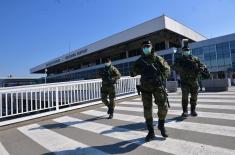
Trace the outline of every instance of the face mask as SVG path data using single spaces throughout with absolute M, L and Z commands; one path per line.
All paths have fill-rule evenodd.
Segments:
M 191 55 L 191 51 L 183 51 L 183 55 L 187 56 Z
M 111 65 L 111 63 L 109 62 L 104 64 L 106 65 L 104 66 L 108 66 L 107 67 Z
M 150 47 L 145 47 L 143 48 L 143 52 L 146 56 L 147 55 L 151 53 L 151 49 L 153 48 Z

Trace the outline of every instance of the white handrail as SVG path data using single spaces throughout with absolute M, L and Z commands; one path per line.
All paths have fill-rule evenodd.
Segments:
M 23 117 L 29 114 L 34 115 L 34 114 L 52 112 L 50 111 L 58 112 L 67 108 L 81 104 L 86 104 L 100 99 L 101 96 L 100 91 L 101 83 L 102 83 L 101 79 L 94 79 L 90 80 L 86 80 L 66 82 L 59 83 L 45 84 L 34 85 L 13 87 L 3 88 L 0 89 L 0 121 L 6 121 L 10 118 L 11 120 L 16 118 Z M 121 95 L 136 94 L 136 84 L 139 84 L 140 77 L 130 77 L 126 76 L 128 77 L 123 77 L 117 82 L 116 87 L 116 96 Z

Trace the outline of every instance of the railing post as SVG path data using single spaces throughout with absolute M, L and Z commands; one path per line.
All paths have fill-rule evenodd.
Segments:
M 56 90 L 56 111 L 59 111 L 59 90 L 57 85 Z

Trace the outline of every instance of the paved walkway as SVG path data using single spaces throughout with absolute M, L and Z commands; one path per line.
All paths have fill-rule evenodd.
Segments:
M 233 86 L 228 92 L 210 93 L 200 93 L 198 105 L 198 117 L 190 117 L 184 120 L 179 117 L 181 113 L 181 97 L 180 93 L 169 93 L 169 99 L 171 106 L 168 113 L 166 126 L 170 137 L 165 140 L 161 137 L 159 132 L 155 126 L 155 130 L 157 135 L 155 140 L 144 144 L 144 138 L 147 132 L 144 123 L 142 103 L 139 97 L 121 102 L 116 105 L 115 114 L 112 120 L 107 120 L 106 107 L 90 108 L 78 113 L 73 113 L 57 118 L 26 125 L 19 127 L 6 130 L 0 132 L 0 155 L 39 155 L 60 154 L 67 155 L 74 154 L 78 155 L 83 154 L 91 155 L 102 154 L 126 154 L 141 155 L 145 154 L 162 155 L 172 154 L 187 155 L 193 154 L 194 155 L 235 155 L 235 90 Z M 154 105 L 154 116 L 157 116 L 157 107 Z M 157 117 L 155 117 L 155 124 L 157 124 Z

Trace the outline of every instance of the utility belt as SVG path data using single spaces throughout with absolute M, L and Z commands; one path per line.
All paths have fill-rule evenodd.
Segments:
M 183 79 L 187 80 L 189 79 L 192 80 L 197 80 L 197 75 L 183 75 L 181 80 L 185 80 Z
M 110 86 L 114 86 L 116 83 L 106 81 L 102 81 L 102 85 Z
M 117 80 L 113 78 L 104 78 L 106 79 L 102 79 L 102 83 L 109 84 L 116 84 L 117 82 Z
M 148 90 L 144 90 L 142 86 L 140 85 L 136 85 L 136 87 L 138 95 L 140 95 L 141 92 L 144 93 L 152 94 L 153 92 Z
M 154 92 L 154 88 L 151 92 L 151 89 L 146 90 L 146 89 L 143 88 L 143 84 L 141 82 L 141 85 L 136 85 L 136 87 L 138 95 L 140 95 L 140 93 L 152 94 Z M 165 89 L 160 86 L 160 88 L 164 91 L 162 91 L 166 96 L 166 100 L 168 107 L 169 108 L 170 108 L 170 104 L 168 100 L 168 96 L 167 98 L 168 95 Z

